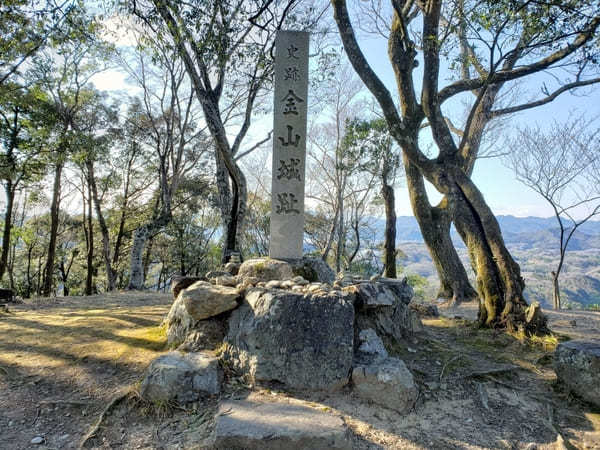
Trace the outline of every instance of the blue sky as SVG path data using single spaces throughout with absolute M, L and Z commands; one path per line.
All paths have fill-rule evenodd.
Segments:
M 473 178 L 495 214 L 508 214 L 522 217 L 527 216 L 549 217 L 553 215 L 552 209 L 540 196 L 517 180 L 511 170 L 504 166 L 499 158 L 479 159 L 475 167 Z M 575 95 L 564 93 L 549 104 L 512 115 L 507 125 L 498 136 L 498 142 L 503 143 L 515 127 L 532 126 L 549 127 L 554 125 L 555 121 L 566 121 L 571 114 L 585 113 L 594 116 L 600 115 L 600 85 L 578 89 Z M 387 55 L 387 43 L 381 38 L 361 39 L 361 48 L 372 67 L 394 95 L 396 91 L 394 77 Z M 547 75 L 540 74 L 530 78 L 520 86 L 520 92 L 525 98 L 520 101 L 543 97 L 540 89 L 543 81 L 552 86 L 553 80 Z M 412 215 L 406 188 L 398 187 L 397 192 L 398 198 L 396 204 L 398 215 Z M 432 186 L 428 191 L 433 202 L 439 197 Z M 440 88 L 449 83 L 442 72 L 440 79 Z M 415 80 L 421 76 L 417 69 L 415 73 Z
M 477 162 L 473 177 L 495 214 L 511 214 L 517 216 L 535 216 L 548 217 L 552 215 L 552 210 L 537 194 L 516 180 L 511 170 L 505 167 L 499 158 L 482 159 Z M 502 144 L 515 126 L 533 125 L 537 124 L 543 127 L 553 125 L 555 120 L 562 121 L 567 119 L 571 113 L 587 113 L 597 117 L 600 113 L 600 86 L 583 88 L 575 95 L 565 93 L 549 104 L 538 108 L 519 113 L 511 117 L 509 124 L 498 137 L 498 143 Z M 387 57 L 387 42 L 381 38 L 361 39 L 360 43 L 364 53 L 372 66 L 394 95 L 396 91 L 394 77 Z M 98 89 L 112 91 L 122 89 L 131 92 L 131 86 L 127 85 L 126 75 L 118 70 L 111 70 L 96 76 L 93 81 Z M 553 82 L 548 76 L 539 75 L 520 85 L 521 93 L 527 100 L 540 96 L 541 81 Z M 246 142 L 248 146 L 254 141 L 261 140 L 272 127 L 272 116 L 266 116 L 254 123 Z M 396 202 L 398 215 L 412 215 L 406 189 L 399 183 Z M 433 202 L 438 196 L 432 187 L 429 192 Z M 442 87 L 447 82 L 443 73 L 440 78 Z M 415 79 L 420 78 L 420 74 L 416 68 Z

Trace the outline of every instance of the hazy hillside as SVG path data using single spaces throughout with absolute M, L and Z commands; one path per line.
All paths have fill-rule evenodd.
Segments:
M 528 298 L 538 300 L 547 307 L 551 307 L 551 285 L 550 272 L 555 269 L 558 252 L 558 231 L 555 220 L 550 218 L 499 216 L 498 219 L 503 231 L 507 245 L 521 266 L 523 276 L 527 284 L 526 294 Z M 563 302 L 575 308 L 587 307 L 593 304 L 600 304 L 600 222 L 589 222 L 583 227 L 583 232 L 576 232 L 570 244 L 561 279 Z M 428 279 L 429 285 L 426 295 L 431 297 L 435 295 L 438 284 L 436 273 L 422 238 L 415 219 L 411 217 L 400 217 L 397 222 L 399 248 L 406 254 L 406 258 L 400 262 L 405 268 L 406 273 L 419 275 Z M 456 233 L 454 236 L 459 253 L 471 277 L 472 275 L 465 248 Z

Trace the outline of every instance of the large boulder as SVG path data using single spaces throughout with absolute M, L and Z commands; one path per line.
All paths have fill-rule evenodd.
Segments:
M 252 277 L 264 282 L 267 282 L 271 280 L 285 280 L 293 278 L 294 276 L 291 265 L 287 262 L 280 260 L 268 258 L 257 258 L 248 260 L 242 263 L 238 272 L 238 279 L 243 279 L 248 277 Z
M 188 335 L 198 322 L 187 311 L 182 297 L 178 296 L 173 303 L 166 318 L 163 323 L 166 327 L 168 345 L 171 347 L 178 345 L 184 341 Z
M 561 343 L 557 346 L 554 359 L 554 366 L 558 379 L 562 381 L 570 390 L 578 395 L 585 400 L 600 407 L 600 341 L 577 341 L 575 340 Z
M 240 296 L 239 290 L 233 287 L 214 285 L 205 281 L 198 281 L 184 290 L 179 294 L 188 313 L 196 320 L 201 320 L 216 316 L 222 313 L 233 309 L 237 307 Z
M 409 308 L 409 304 L 412 297 L 412 289 L 405 280 L 389 282 L 379 280 L 371 282 L 364 282 L 346 287 L 343 291 L 353 293 L 355 297 L 356 322 L 355 331 L 357 335 L 362 330 L 370 328 L 385 340 L 393 342 L 412 337 L 414 333 L 421 331 L 423 328 L 420 320 L 416 313 Z
M 335 280 L 335 273 L 327 263 L 320 258 L 314 257 L 304 257 L 300 259 L 290 261 L 294 274 L 302 277 L 310 282 L 318 282 L 332 284 Z
M 399 412 L 406 412 L 415 404 L 418 394 L 418 390 L 411 373 L 402 360 L 393 357 L 383 358 L 367 365 L 360 365 L 353 368 L 352 375 L 353 391 L 360 397 L 366 400 Z
M 221 404 L 216 419 L 213 448 L 227 450 L 285 450 L 348 449 L 352 448 L 343 420 L 339 417 L 312 407 L 308 403 L 284 399 L 274 399 L 268 400 L 253 395 L 243 400 L 227 400 Z
M 237 370 L 248 375 L 255 381 L 277 381 L 291 388 L 302 389 L 333 390 L 346 384 L 352 363 L 354 311 L 351 294 L 339 292 L 305 294 L 277 289 L 269 290 L 256 288 L 248 291 L 242 306 L 233 312 L 229 321 L 229 331 L 226 337 L 227 346 L 223 357 Z
M 158 357 L 152 361 L 148 368 L 141 384 L 140 393 L 141 397 L 150 402 L 157 404 L 165 404 L 175 402 L 182 405 L 186 403 L 197 401 L 201 396 L 219 394 L 221 385 L 221 375 L 217 358 L 206 353 L 185 353 L 174 351 Z
M 198 321 L 184 338 L 182 343 L 176 349 L 184 352 L 196 352 L 204 350 L 215 350 L 221 346 L 226 333 L 226 318 L 222 317 L 216 317 L 214 318 Z
M 172 348 L 181 344 L 179 350 L 190 352 L 202 350 L 213 350 L 221 344 L 225 335 L 226 323 L 226 313 L 203 320 L 197 320 L 189 314 L 185 306 L 184 300 L 183 296 L 179 296 L 174 301 L 168 314 L 163 323 L 166 327 L 167 341 L 168 345 Z

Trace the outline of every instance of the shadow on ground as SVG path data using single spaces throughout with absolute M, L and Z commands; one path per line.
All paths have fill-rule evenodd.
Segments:
M 295 393 L 294 397 L 321 411 L 340 415 L 348 428 L 355 449 L 446 449 L 509 448 L 513 449 L 600 448 L 600 415 L 588 405 L 567 394 L 556 382 L 553 370 L 551 344 L 526 345 L 505 334 L 476 330 L 468 320 L 454 319 L 454 315 L 470 317 L 463 312 L 446 317 L 424 319 L 426 331 L 415 339 L 388 349 L 390 353 L 403 359 L 415 376 L 421 393 L 412 411 L 397 412 L 364 402 L 355 396 L 350 386 L 337 393 Z M 0 447 L 7 450 L 37 447 L 29 443 L 36 436 L 42 437 L 48 448 L 76 448 L 112 398 L 134 389 L 149 361 L 164 351 L 165 333 L 159 326 L 171 303 L 171 296 L 142 293 L 81 300 L 70 298 L 54 304 L 25 305 L 0 318 Z M 88 442 L 91 448 L 201 448 L 212 432 L 218 399 L 208 399 L 183 410 L 144 404 L 133 393 L 107 414 L 95 438 Z M 294 401 L 291 395 L 272 385 L 253 388 L 254 395 L 262 401 Z M 227 379 L 224 398 L 247 398 L 250 391 L 244 380 L 233 375 Z M 553 321 L 564 321 L 566 329 L 572 317 L 550 316 Z M 585 329 L 594 330 L 595 326 L 578 317 Z

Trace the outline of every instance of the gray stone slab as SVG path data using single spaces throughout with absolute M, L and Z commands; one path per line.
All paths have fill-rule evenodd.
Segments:
M 271 258 L 288 259 L 301 258 L 303 249 L 304 207 L 305 167 L 307 123 L 309 34 L 305 32 L 279 31 L 276 37 L 274 107 L 274 127 L 272 165 L 272 205 L 270 225 L 270 245 L 269 254 Z
M 276 399 L 269 401 L 253 393 L 246 400 L 232 400 L 223 402 L 220 406 L 216 422 L 214 448 L 231 450 L 236 449 L 284 450 L 297 449 L 301 450 L 338 449 L 352 449 L 345 425 L 341 418 L 330 413 L 318 410 L 298 400 Z

